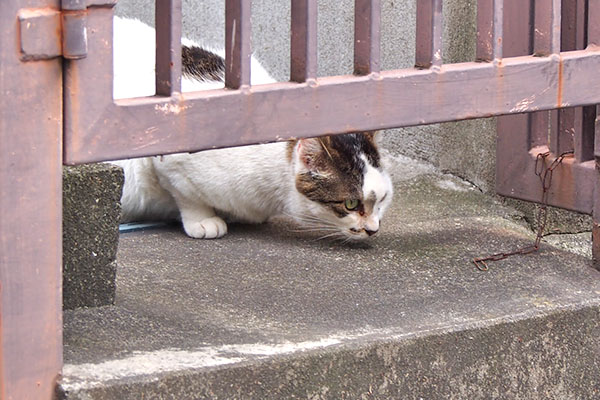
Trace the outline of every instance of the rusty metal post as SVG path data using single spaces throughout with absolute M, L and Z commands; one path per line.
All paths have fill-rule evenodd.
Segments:
M 552 125 L 550 133 L 550 150 L 555 154 L 560 154 L 566 151 L 575 150 L 575 157 L 578 162 L 590 160 L 594 157 L 592 153 L 593 131 L 589 128 L 593 122 L 593 116 L 595 110 L 580 108 L 566 108 L 552 112 Z M 586 0 L 564 0 L 562 4 L 561 35 L 561 51 L 580 50 L 586 48 Z M 560 97 L 557 101 L 563 103 Z M 560 79 L 565 79 L 561 75 Z
M 534 8 L 534 20 L 533 49 L 534 55 L 542 57 L 560 53 L 561 39 L 561 0 L 539 0 L 533 4 Z M 546 146 L 548 143 L 548 136 L 550 120 L 550 114 L 554 120 L 558 116 L 557 111 L 543 111 L 530 113 L 529 128 L 529 149 L 540 146 Z
M 561 0 L 538 0 L 534 5 L 535 24 L 534 35 L 534 54 L 538 56 L 547 56 L 553 54 L 557 54 L 560 52 L 561 38 Z
M 182 10 L 181 0 L 165 0 L 156 2 L 155 20 L 156 30 L 156 94 L 163 96 L 170 96 L 174 93 L 181 92 L 181 72 L 182 68 L 181 55 L 181 32 Z
M 592 255 L 594 267 L 600 271 L 600 104 L 596 108 L 596 115 L 594 127 L 595 136 L 594 147 L 594 152 L 596 168 L 594 199 L 593 220 L 592 243 Z M 587 46 L 600 46 L 600 24 L 597 23 L 600 17 L 600 0 L 589 0 L 588 5 Z
M 489 62 L 503 58 L 503 20 L 504 0 L 479 0 L 477 11 L 477 47 L 476 56 L 477 60 Z
M 588 46 L 600 46 L 600 24 L 597 22 L 600 21 L 600 0 L 588 0 L 588 17 L 587 36 Z
M 596 168 L 594 198 L 593 218 L 592 239 L 592 254 L 593 264 L 596 269 L 600 270 L 600 104 L 596 108 L 595 131 L 595 142 L 594 151 Z
M 55 386 L 62 367 L 61 258 L 62 253 L 61 232 L 62 215 L 61 176 L 62 112 L 62 63 L 58 57 L 41 61 L 22 61 L 19 46 L 19 25 L 17 16 L 20 8 L 30 6 L 33 2 L 20 0 L 1 0 L 0 8 L 0 156 L 0 398 L 4 400 L 51 400 L 54 396 Z M 38 0 L 34 3 L 45 10 L 60 9 L 60 0 Z M 39 40 L 56 40 L 57 33 L 55 29 Z
M 301 83 L 311 79 L 316 79 L 317 75 L 317 0 L 292 0 L 291 7 L 291 26 L 290 77 L 291 81 L 297 82 Z
M 366 75 L 380 72 L 380 33 L 381 11 L 381 4 L 380 0 L 355 0 L 355 22 L 354 45 L 354 74 L 359 75 Z
M 417 0 L 417 7 L 416 32 L 416 47 L 415 66 L 419 68 L 430 68 L 431 66 L 440 67 L 443 61 L 442 52 L 442 30 L 443 26 L 442 5 L 442 0 Z
M 529 115 L 525 114 L 518 115 L 502 116 L 497 119 L 496 178 L 496 190 L 500 193 L 507 195 L 512 194 L 512 183 L 515 179 L 515 171 L 521 171 L 526 168 L 528 160 L 523 160 L 515 155 L 523 151 L 528 158 L 528 151 L 532 140 L 526 135 L 530 125 Z M 503 37 L 503 57 L 509 57 L 520 56 L 532 53 L 531 42 L 531 27 L 529 23 L 529 17 L 533 8 L 532 0 L 506 0 L 504 4 L 503 17 L 504 32 Z M 489 57 L 492 53 L 490 46 L 483 44 L 477 46 L 487 51 L 480 50 L 480 55 L 486 53 Z M 478 39 L 490 43 L 489 34 L 478 34 Z M 486 1 L 487 8 L 491 8 L 491 1 Z
M 225 19 L 225 41 L 225 87 L 232 89 L 238 89 L 244 86 L 250 85 L 251 75 L 250 67 L 251 63 L 251 2 L 246 0 L 226 0 L 225 5 L 225 10 L 226 14 Z

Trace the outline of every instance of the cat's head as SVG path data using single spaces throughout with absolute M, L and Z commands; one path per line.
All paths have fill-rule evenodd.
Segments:
M 298 194 L 296 216 L 299 221 L 316 229 L 328 233 L 328 235 L 360 240 L 378 233 L 381 219 L 392 198 L 393 191 L 390 178 L 383 168 L 373 132 L 348 134 L 296 140 L 292 145 L 291 157 L 294 164 L 295 184 Z

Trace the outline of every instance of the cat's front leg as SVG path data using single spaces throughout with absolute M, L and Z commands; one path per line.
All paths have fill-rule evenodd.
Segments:
M 184 229 L 187 235 L 193 238 L 204 239 L 211 239 L 223 237 L 227 232 L 227 225 L 221 218 L 217 216 L 212 208 L 204 204 L 197 201 L 193 202 L 181 201 L 176 200 L 178 204 Z

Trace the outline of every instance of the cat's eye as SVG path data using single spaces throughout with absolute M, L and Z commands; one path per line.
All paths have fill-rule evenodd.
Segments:
M 347 210 L 353 210 L 357 208 L 359 204 L 359 200 L 355 199 L 348 199 L 346 200 L 345 200 L 344 204 Z

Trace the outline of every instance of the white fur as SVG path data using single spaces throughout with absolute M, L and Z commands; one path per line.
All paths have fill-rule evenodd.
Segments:
M 181 218 L 186 234 L 196 238 L 218 238 L 227 233 L 225 220 L 261 223 L 278 214 L 294 215 L 298 221 L 314 225 L 317 220 L 325 230 L 333 230 L 353 239 L 368 237 L 364 230 L 378 231 L 379 221 L 391 199 L 391 183 L 386 173 L 368 165 L 366 170 L 364 191 L 367 195 L 374 191 L 377 197 L 377 212 L 366 218 L 352 214 L 340 219 L 322 205 L 309 200 L 295 189 L 295 176 L 304 167 L 298 156 L 298 147 L 307 142 L 300 140 L 293 151 L 291 163 L 288 159 L 287 142 L 207 151 L 191 154 L 180 154 L 116 161 L 124 169 L 125 179 L 122 200 L 122 221 Z M 114 61 L 115 72 L 114 98 L 122 98 L 154 95 L 154 30 L 137 20 L 115 18 Z M 252 58 L 252 85 L 275 82 L 257 61 Z M 218 82 L 207 83 L 183 79 L 182 85 L 183 91 L 214 89 L 223 86 Z M 384 203 L 379 200 L 387 193 Z M 194 44 L 185 39 L 184 44 Z
M 113 21 L 114 32 L 113 49 L 114 56 L 113 61 L 114 74 L 113 87 L 113 98 L 118 99 L 151 96 L 155 94 L 155 30 L 141 21 L 134 19 L 115 17 Z M 255 85 L 276 82 L 253 56 L 251 63 L 251 83 Z M 183 78 L 182 83 L 182 92 L 188 92 L 223 88 L 223 82 L 203 82 Z M 212 49 L 208 46 L 202 45 L 202 47 L 224 57 L 224 50 Z M 198 46 L 198 44 L 184 37 L 181 44 L 191 46 Z
M 377 169 L 369 163 L 366 157 L 361 155 L 366 167 L 366 170 L 364 175 L 363 192 L 363 197 L 368 198 L 371 194 L 375 194 L 377 201 L 374 206 L 374 210 L 363 222 L 364 229 L 371 231 L 379 231 L 379 223 L 385 211 L 391 202 L 392 196 L 392 185 L 391 180 L 388 174 L 384 173 Z

